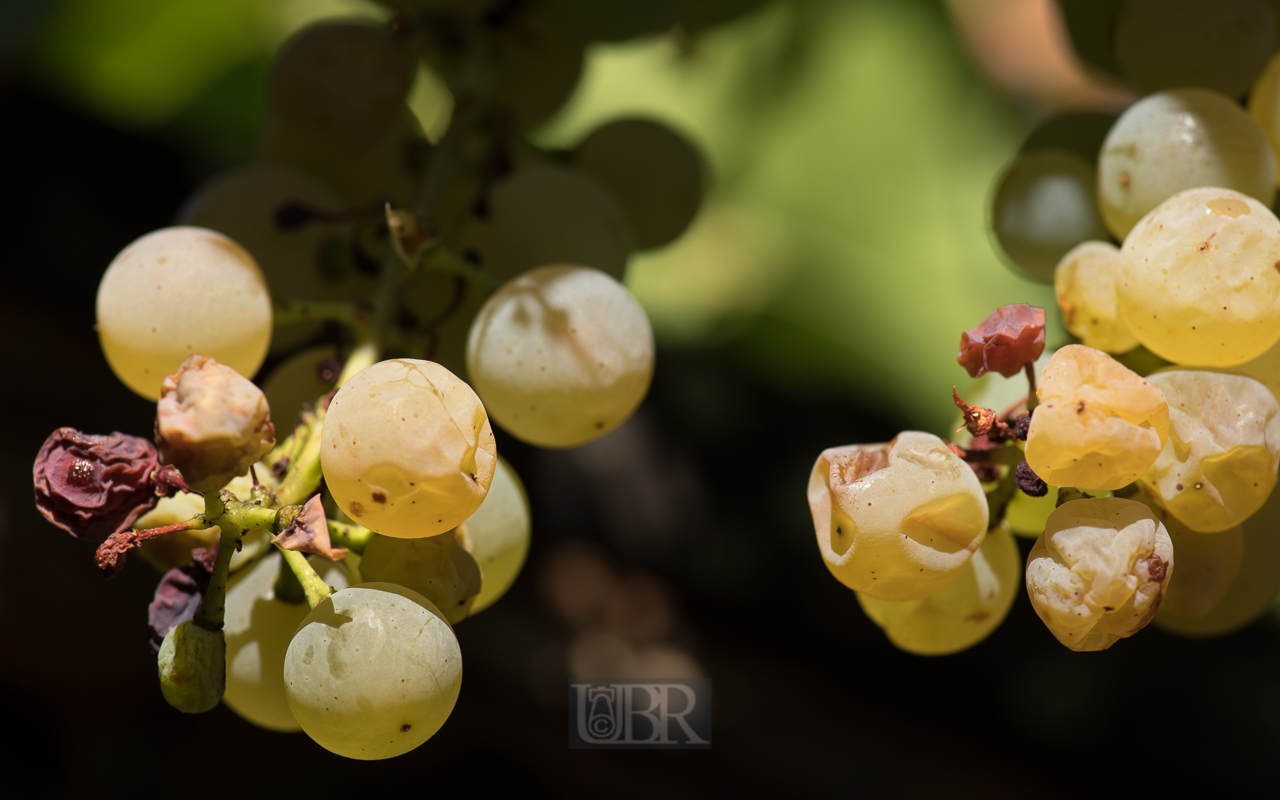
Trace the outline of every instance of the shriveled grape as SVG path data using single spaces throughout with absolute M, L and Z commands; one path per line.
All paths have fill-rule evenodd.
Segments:
M 953 582 L 982 542 L 988 525 L 988 507 L 982 488 L 971 468 L 933 434 L 906 430 L 888 444 L 842 446 L 825 450 L 816 461 L 809 480 L 808 497 L 820 551 L 831 573 L 848 587 L 876 598 L 889 601 L 917 600 L 934 593 Z

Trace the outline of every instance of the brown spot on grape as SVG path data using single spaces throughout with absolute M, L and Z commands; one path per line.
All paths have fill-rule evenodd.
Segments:
M 1177 491 L 1182 491 L 1184 488 L 1183 484 L 1179 483 L 1175 487 Z
M 406 732 L 411 731 L 412 725 L 408 723 L 404 723 L 400 728 L 400 732 Z
M 386 501 L 386 497 L 385 493 L 379 492 L 373 492 L 372 497 L 373 501 L 383 505 Z
M 363 515 L 364 511 L 364 506 L 359 502 L 357 501 L 350 504 L 349 513 L 354 517 L 359 517 Z
M 1084 401 L 1080 401 L 1077 405 L 1076 410 L 1078 414 L 1084 412 L 1086 405 Z

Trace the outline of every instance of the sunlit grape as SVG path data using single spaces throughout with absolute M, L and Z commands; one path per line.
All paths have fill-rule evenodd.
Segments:
M 361 560 L 361 574 L 366 581 L 390 583 L 413 590 L 430 600 L 452 625 L 469 616 L 475 598 L 481 588 L 481 570 L 475 559 L 458 540 L 465 535 L 459 528 L 455 531 L 425 538 L 409 539 L 375 536 L 367 545 Z
M 1085 345 L 1111 353 L 1124 353 L 1138 346 L 1138 341 L 1119 314 L 1116 298 L 1115 281 L 1120 268 L 1120 250 L 1109 242 L 1090 241 L 1079 245 L 1067 253 L 1058 264 L 1055 273 L 1055 293 L 1065 327 L 1073 334 L 1079 337 Z
M 483 582 L 470 613 L 474 615 L 496 602 L 510 587 L 519 575 L 529 548 L 531 527 L 531 517 L 528 498 L 517 474 L 503 458 L 499 457 L 493 480 L 489 492 L 480 506 L 465 524 L 466 536 L 463 541 L 479 564 L 483 575 Z
M 1125 111 L 1108 135 L 1097 167 L 1098 203 L 1109 230 L 1119 239 L 1125 239 L 1139 220 L 1176 193 L 1197 187 L 1216 186 L 1235 190 L 1269 205 L 1275 196 L 1276 158 L 1265 135 L 1239 105 L 1223 95 L 1202 88 L 1168 90 L 1144 98 Z
M 653 369 L 654 345 L 651 327 L 641 307 L 620 283 L 598 270 L 572 266 L 548 266 L 530 272 L 508 282 L 491 296 L 474 321 L 468 342 L 468 373 L 492 418 L 521 440 L 547 447 L 578 446 L 617 427 L 634 412 L 646 394 Z
M 1174 568 L 1174 549 L 1166 529 L 1148 507 L 1136 501 L 1118 498 L 1072 500 L 1059 507 L 1049 518 L 1044 534 L 1037 540 L 1028 557 L 1025 580 L 1034 610 L 1052 633 L 1066 647 L 1079 651 L 1102 650 L 1145 627 L 1159 606 Z
M 1122 246 L 1120 273 L 1115 287 L 1121 316 L 1142 344 L 1158 355 L 1179 364 L 1230 366 L 1259 357 L 1280 338 L 1280 222 L 1264 204 L 1240 193 L 1215 187 L 1188 190 L 1168 199 L 1139 222 Z
M 1040 401 L 1032 416 L 1025 449 L 1026 461 L 1038 476 L 1050 485 L 1113 491 L 1133 481 L 1150 467 L 1163 448 L 1169 425 L 1169 408 L 1160 390 L 1101 351 L 1081 345 L 1069 345 L 1058 350 L 1045 369 L 1036 393 Z
M 1242 376 L 1195 370 L 1169 370 L 1150 375 L 1147 380 L 1162 390 L 1169 405 L 1170 425 L 1167 443 L 1150 469 L 1138 481 L 1154 500 L 1192 530 L 1208 534 L 1235 527 L 1261 508 L 1275 485 L 1280 456 L 1280 407 L 1269 390 L 1258 381 Z
M 470 387 L 436 363 L 409 359 L 392 359 L 369 366 L 348 380 L 331 400 L 322 431 L 321 464 L 327 486 L 340 507 L 360 524 L 381 534 L 402 538 L 432 536 L 455 528 L 474 512 L 488 491 L 495 470 L 496 447 L 485 409 Z
M 988 532 L 980 547 L 953 581 L 935 593 L 917 600 L 895 601 L 881 600 L 861 592 L 857 593 L 859 605 L 899 649 L 921 655 L 945 655 L 972 647 L 990 635 L 1003 621 L 1022 587 L 1022 564 L 1016 543 L 1005 525 Z
M 815 463 L 809 480 L 808 497 L 821 555 L 833 575 L 848 587 L 884 601 L 916 600 L 935 593 L 953 581 L 981 544 L 988 525 L 988 507 L 983 491 L 972 469 L 933 434 L 906 430 L 888 444 L 843 446 L 823 451 Z
M 159 399 L 162 383 L 192 352 L 207 355 L 251 378 L 266 357 L 272 329 L 271 300 L 264 277 L 251 255 L 236 243 L 220 233 L 196 227 L 173 227 L 154 231 L 129 244 L 108 266 L 97 292 L 97 328 L 103 351 L 115 375 L 131 389 L 151 401 Z

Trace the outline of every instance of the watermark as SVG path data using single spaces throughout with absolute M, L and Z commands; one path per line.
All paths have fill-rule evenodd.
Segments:
M 706 678 L 674 681 L 569 681 L 569 749 L 711 749 L 712 682 Z

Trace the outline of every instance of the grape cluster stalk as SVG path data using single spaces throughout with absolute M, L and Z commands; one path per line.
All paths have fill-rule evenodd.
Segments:
M 366 760 L 398 756 L 419 746 L 444 726 L 462 690 L 462 655 L 454 627 L 499 600 L 519 575 L 530 545 L 530 508 L 520 478 L 497 450 L 494 426 L 527 443 L 550 448 L 578 447 L 615 429 L 635 411 L 648 391 L 656 354 L 649 320 L 623 283 L 630 253 L 670 244 L 688 227 L 702 202 L 705 169 L 698 150 L 681 134 L 649 119 L 618 118 L 601 125 L 569 151 L 542 151 L 527 137 L 574 93 L 588 44 L 710 25 L 705 13 L 686 21 L 681 4 L 625 2 L 609 9 L 575 0 L 377 0 L 386 22 L 329 18 L 303 28 L 278 49 L 268 80 L 270 115 L 255 161 L 214 177 L 183 204 L 173 226 L 142 235 L 107 265 L 97 295 L 97 326 L 104 356 L 118 379 L 157 408 L 154 440 L 120 433 L 97 437 L 64 427 L 48 438 L 32 469 L 39 508 L 51 523 L 96 546 L 95 561 L 107 577 L 135 556 L 163 573 L 148 613 L 162 694 L 175 709 L 196 714 L 223 702 L 249 722 L 275 731 L 302 731 L 331 753 Z M 427 139 L 406 101 L 424 73 L 448 88 L 439 110 L 451 120 L 438 141 Z M 731 3 L 712 17 L 727 19 L 740 4 Z
M 925 656 L 968 649 L 992 633 L 1011 609 L 1019 582 L 1051 635 L 1073 651 L 1103 650 L 1153 624 L 1179 635 L 1206 637 L 1232 632 L 1263 615 L 1280 589 L 1280 501 L 1274 493 L 1280 450 L 1280 226 L 1275 210 L 1280 137 L 1280 7 L 1269 0 L 1112 0 L 1058 3 L 1078 57 L 1100 77 L 1132 89 L 1137 99 L 1121 113 L 1067 112 L 1043 120 L 999 178 L 988 217 L 994 248 L 1017 274 L 1053 286 L 1065 328 L 1046 351 L 1043 311 L 1025 306 L 1004 306 L 962 337 L 958 361 L 978 381 L 964 399 L 952 389 L 961 427 L 948 440 L 907 430 L 890 442 L 829 448 L 817 458 L 807 490 L 820 552 L 832 575 L 857 593 L 858 602 L 898 648 Z M 1035 539 L 1022 564 L 1013 536 Z

